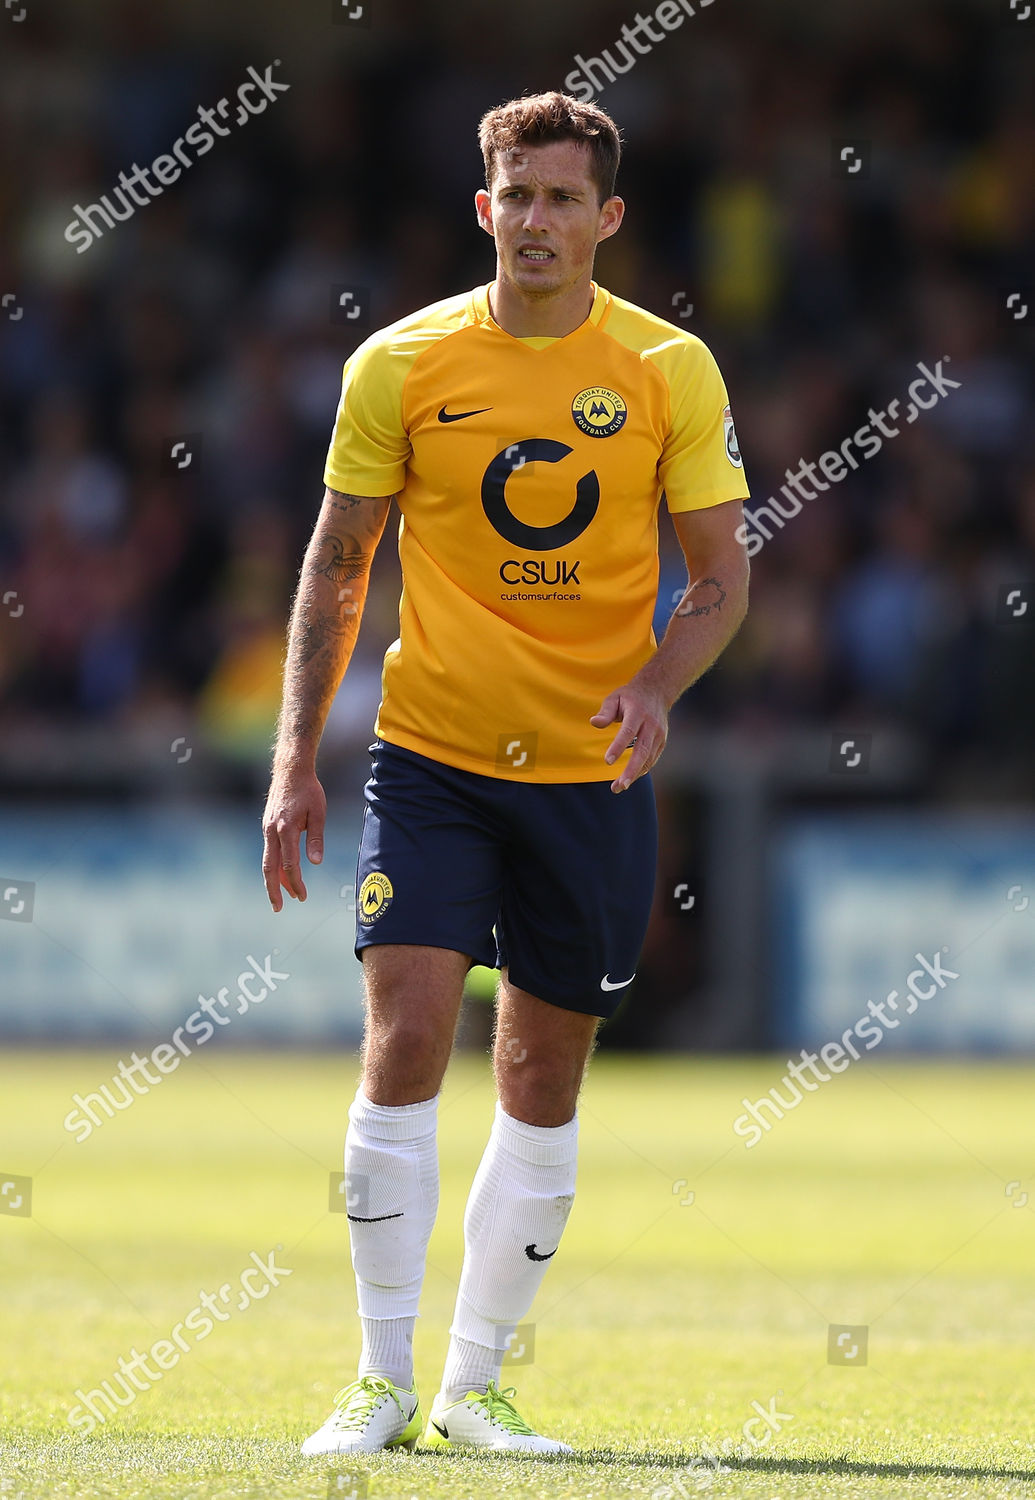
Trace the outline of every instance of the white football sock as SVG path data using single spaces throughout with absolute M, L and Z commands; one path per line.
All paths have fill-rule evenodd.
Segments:
M 485 1392 L 490 1381 L 500 1384 L 502 1355 L 500 1350 L 451 1334 L 442 1382 L 442 1394 L 446 1402 L 459 1401 L 471 1391 Z M 513 1331 L 508 1325 L 506 1332 Z
M 358 1377 L 381 1376 L 406 1389 L 411 1389 L 413 1382 L 413 1333 L 416 1319 L 413 1315 L 397 1318 L 361 1318 L 362 1346 L 358 1366 Z
M 426 1252 L 438 1205 L 438 1166 L 436 1142 L 437 1097 L 410 1106 L 390 1107 L 371 1104 L 360 1088 L 351 1106 L 345 1145 L 345 1171 L 351 1250 L 363 1336 L 359 1376 L 380 1375 L 407 1389 L 413 1384 L 412 1336 L 424 1277 Z
M 446 1401 L 461 1400 L 468 1390 L 484 1390 L 489 1380 L 499 1381 L 501 1365 L 510 1337 L 529 1310 L 565 1227 L 574 1198 L 578 1128 L 577 1117 L 559 1127 L 536 1127 L 514 1119 L 498 1103 L 490 1138 L 474 1180 L 465 1213 L 465 1255 L 442 1388 Z

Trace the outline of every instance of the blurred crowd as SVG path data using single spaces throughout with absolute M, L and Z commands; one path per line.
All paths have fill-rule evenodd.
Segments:
M 0 688 L 8 730 L 165 727 L 202 736 L 230 757 L 265 760 L 277 706 L 286 616 L 300 558 L 322 494 L 322 471 L 344 360 L 368 330 L 493 275 L 491 245 L 474 223 L 478 115 L 515 92 L 560 86 L 576 55 L 596 56 L 637 13 L 613 5 L 562 9 L 538 37 L 533 15 L 483 12 L 415 4 L 378 12 L 369 34 L 325 24 L 321 48 L 293 55 L 290 42 L 188 43 L 157 7 L 111 6 L 95 39 L 37 15 L 6 30 L 0 64 Z M 602 284 L 703 336 L 728 382 L 755 507 L 778 493 L 787 473 L 846 440 L 939 359 L 958 386 L 775 532 L 754 558 L 750 618 L 723 661 L 676 713 L 763 737 L 800 725 L 898 726 L 918 736 L 935 785 L 971 792 L 1032 782 L 1035 510 L 1031 335 L 1035 317 L 1035 131 L 1030 38 L 989 5 L 845 6 L 840 19 L 742 0 L 716 0 L 599 96 L 624 130 L 626 224 L 597 260 Z M 212 104 L 278 55 L 291 88 L 258 118 L 235 128 L 157 198 L 78 253 L 63 233 L 75 210 L 110 192 L 120 173 L 170 150 L 201 104 Z M 387 539 L 378 556 L 362 640 L 327 733 L 343 748 L 368 742 L 383 649 L 395 634 L 398 570 Z M 678 549 L 665 523 L 658 624 L 682 582 Z M 334 298 L 342 286 L 363 292 L 364 318 L 349 321 Z

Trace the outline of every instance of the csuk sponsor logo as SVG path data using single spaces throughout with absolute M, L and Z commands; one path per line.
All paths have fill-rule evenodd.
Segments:
M 482 479 L 481 496 L 484 513 L 495 531 L 513 546 L 536 550 L 554 550 L 570 544 L 586 530 L 596 514 L 600 497 L 599 481 L 595 470 L 590 470 L 579 478 L 575 486 L 575 502 L 562 520 L 547 526 L 533 526 L 522 521 L 511 511 L 506 494 L 506 484 L 511 475 L 528 464 L 538 463 L 558 464 L 574 451 L 567 445 L 550 439 L 530 438 L 509 445 L 497 455 L 487 467 Z
M 529 585 L 540 584 L 551 586 L 581 583 L 577 571 L 581 560 L 571 563 L 563 559 L 525 559 L 508 559 L 500 566 L 499 575 L 502 581 L 510 585 L 524 583 Z

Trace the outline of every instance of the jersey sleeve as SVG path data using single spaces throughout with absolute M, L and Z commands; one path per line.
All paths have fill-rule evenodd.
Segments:
M 730 500 L 747 498 L 749 494 L 725 385 L 712 353 L 696 338 L 692 343 L 682 343 L 666 349 L 665 374 L 669 384 L 671 417 L 658 470 L 670 513 L 707 508 Z
M 384 339 L 373 339 L 360 346 L 345 363 L 341 394 L 325 468 L 324 483 L 331 489 L 367 497 L 393 496 L 402 488 L 411 448 L 402 415 L 402 389 L 409 363 L 392 355 L 391 347 Z

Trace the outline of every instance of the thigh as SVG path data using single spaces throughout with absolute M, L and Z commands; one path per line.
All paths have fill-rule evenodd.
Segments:
M 445 949 L 468 955 L 471 961 L 494 966 L 497 954 L 493 931 L 500 903 L 503 853 L 501 836 L 492 808 L 479 793 L 478 778 L 397 747 L 380 743 L 372 747 L 372 773 L 365 789 L 366 804 L 356 872 L 356 954 L 373 945 L 400 944 L 416 947 Z
M 499 956 L 515 986 L 545 1002 L 579 1013 L 606 1018 L 615 1012 L 634 976 L 652 905 L 657 863 L 657 818 L 650 776 L 643 776 L 621 795 L 612 793 L 608 782 L 561 785 L 524 785 L 509 843 L 498 932 Z
M 585 1069 L 599 1022 L 595 1016 L 566 1009 L 539 999 L 514 985 L 506 972 L 500 984 L 494 1054 L 494 1069 L 500 1102 L 508 1114 L 529 1124 L 548 1127 L 566 1124 L 573 1117 Z
M 469 956 L 449 949 L 394 945 L 368 945 L 363 951 L 366 1020 L 363 1053 L 363 1091 L 372 1103 L 389 1106 L 405 1105 L 432 1098 L 440 1089 L 452 1048 Z

